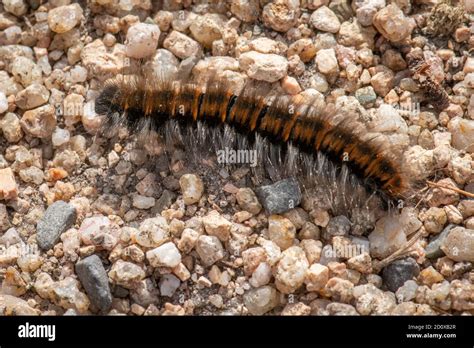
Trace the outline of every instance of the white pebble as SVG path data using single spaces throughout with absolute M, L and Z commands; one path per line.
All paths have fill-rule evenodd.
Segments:
M 58 127 L 55 127 L 57 128 L 53 131 L 52 138 L 52 142 L 54 147 L 58 147 L 69 142 L 70 138 L 70 132 L 66 129 L 62 129 Z
M 159 284 L 161 297 L 162 296 L 172 297 L 176 290 L 179 288 L 180 284 L 180 280 L 175 276 L 171 274 L 166 274 L 161 277 Z
M 141 23 L 137 23 L 129 28 L 127 33 L 126 50 L 126 56 L 134 58 L 139 59 L 151 56 L 155 52 L 158 45 L 158 41 L 160 36 L 160 30 L 158 26 L 153 24 Z
M 151 266 L 156 267 L 168 267 L 172 268 L 178 266 L 181 262 L 181 255 L 178 249 L 173 242 L 168 242 L 156 248 L 151 250 L 146 253 L 147 260 L 149 261 Z
M 0 91 L 0 114 L 8 110 L 8 101 L 4 93 Z

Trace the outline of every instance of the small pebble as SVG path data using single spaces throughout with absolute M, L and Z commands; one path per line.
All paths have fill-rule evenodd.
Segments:
M 474 230 L 461 227 L 456 227 L 449 230 L 446 237 L 442 239 L 441 244 L 441 250 L 451 259 L 455 261 L 467 261 L 474 262 Z
M 160 30 L 158 26 L 153 24 L 142 23 L 138 23 L 133 25 L 128 29 L 127 33 L 126 42 L 126 46 L 125 51 L 127 56 L 133 58 L 140 59 L 148 57 L 155 53 L 160 35 Z
M 106 313 L 109 311 L 112 304 L 112 296 L 110 290 L 108 276 L 100 259 L 96 254 L 76 262 L 75 269 L 79 279 L 93 305 L 99 309 L 101 313 Z
M 421 269 L 413 258 L 407 258 L 405 259 L 396 260 L 384 268 L 382 274 L 384 282 L 386 286 L 390 291 L 395 292 L 408 280 L 410 280 L 418 275 Z
M 213 236 L 201 235 L 198 239 L 196 246 L 196 250 L 200 258 L 205 266 L 210 266 L 224 257 L 224 249 L 220 241 L 217 237 Z
M 310 20 L 311 24 L 318 30 L 326 32 L 335 33 L 339 31 L 340 27 L 340 23 L 338 18 L 332 10 L 326 6 L 322 6 L 312 13 Z
M 154 249 L 150 250 L 146 253 L 146 257 L 150 264 L 154 267 L 168 267 L 173 268 L 177 266 L 181 263 L 181 255 L 178 249 L 175 244 L 171 242 L 168 242 Z
M 232 223 L 220 215 L 218 211 L 213 210 L 207 214 L 202 220 L 204 227 L 208 235 L 219 237 L 217 238 L 224 242 L 228 240 L 230 236 L 230 232 Z
M 270 311 L 276 307 L 279 303 L 279 296 L 278 291 L 274 288 L 270 286 L 264 286 L 259 288 L 251 290 L 245 293 L 243 297 L 244 303 L 247 309 L 251 314 L 256 315 L 262 315 Z
M 276 82 L 287 75 L 288 65 L 288 61 L 284 57 L 274 54 L 265 54 L 254 51 L 242 53 L 239 58 L 239 64 L 241 69 L 246 72 L 249 77 L 258 80 L 270 82 Z
M 39 247 L 44 250 L 49 250 L 54 246 L 59 239 L 61 234 L 71 227 L 76 222 L 76 210 L 72 205 L 62 201 L 57 201 L 49 206 L 44 215 L 37 225 L 37 242 Z
M 303 250 L 299 247 L 293 246 L 283 251 L 283 252 L 280 260 L 276 266 L 274 273 L 275 279 L 275 284 L 278 290 L 286 294 L 294 293 L 304 282 L 309 265 L 308 261 Z
M 293 178 L 282 180 L 267 186 L 262 186 L 256 189 L 257 196 L 268 214 L 280 214 L 296 207 L 300 204 L 302 196 L 298 182 Z
M 50 137 L 57 125 L 55 110 L 51 105 L 45 105 L 25 112 L 22 117 L 20 123 L 23 130 L 27 134 L 37 138 L 42 138 L 42 139 Z
M 396 4 L 390 4 L 377 12 L 373 18 L 373 24 L 375 27 L 384 37 L 393 42 L 399 42 L 410 36 L 412 31 L 416 26 L 415 22 L 412 18 L 404 16 L 404 14 Z
M 194 204 L 198 202 L 202 196 L 204 190 L 204 186 L 202 180 L 197 176 L 193 174 L 185 174 L 180 178 L 179 182 L 183 196 L 184 203 L 188 205 Z
M 70 5 L 61 6 L 51 9 L 48 14 L 48 24 L 52 31 L 56 33 L 63 33 L 67 32 L 76 26 L 81 20 L 83 16 L 83 11 L 79 4 L 74 4 Z

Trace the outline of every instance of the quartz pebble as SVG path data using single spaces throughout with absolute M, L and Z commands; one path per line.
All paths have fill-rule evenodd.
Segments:
M 40 314 L 38 310 L 30 306 L 28 302 L 16 296 L 5 294 L 0 294 L 0 313 L 3 315 L 14 315 L 35 316 Z
M 332 75 L 336 73 L 339 69 L 337 59 L 333 48 L 329 48 L 327 49 L 323 49 L 319 50 L 316 56 L 316 63 L 320 72 L 326 75 Z
M 474 120 L 469 120 L 463 119 L 459 117 L 455 117 L 449 121 L 448 125 L 448 129 L 452 135 L 452 141 L 453 147 L 457 149 L 466 151 L 470 153 L 474 153 L 474 145 L 472 142 L 474 135 Z
M 221 31 L 222 31 L 225 25 L 226 17 L 222 15 L 214 13 L 206 13 L 205 15 L 199 16 L 194 20 L 192 22 L 189 28 L 190 31 L 195 40 L 205 47 L 211 48 L 213 42 L 217 40 L 221 39 L 222 35 Z
M 298 18 L 299 10 L 299 2 L 291 0 L 278 0 L 266 4 L 263 8 L 262 16 L 264 25 L 269 27 L 276 31 L 285 32 L 289 30 L 296 22 Z
M 325 287 L 329 279 L 329 270 L 327 266 L 322 265 L 318 263 L 313 263 L 309 268 L 306 273 L 304 283 L 305 281 L 307 291 L 319 291 Z
M 202 180 L 197 176 L 193 174 L 186 174 L 180 177 L 179 182 L 183 196 L 184 203 L 188 205 L 194 204 L 198 202 L 201 198 L 204 191 L 204 186 Z
M 34 166 L 30 166 L 30 167 L 20 170 L 19 175 L 22 180 L 23 181 L 27 183 L 33 183 L 37 185 L 39 185 L 43 182 L 44 178 L 44 174 L 42 170 Z
M 264 286 L 259 288 L 253 289 L 244 294 L 244 303 L 247 309 L 251 314 L 256 315 L 262 315 L 270 311 L 274 308 L 279 304 L 279 298 L 278 291 L 274 288 L 270 286 Z
M 108 277 L 100 258 L 96 255 L 92 255 L 76 263 L 75 268 L 77 275 L 89 298 L 92 304 L 99 309 L 101 313 L 107 313 L 112 305 L 112 296 L 110 291 Z
M 19 56 L 13 59 L 11 66 L 11 72 L 15 79 L 19 82 L 25 87 L 33 83 L 41 83 L 42 78 L 42 74 L 41 70 L 37 64 L 36 64 L 30 59 L 23 56 Z
M 293 246 L 283 251 L 283 252 L 280 260 L 276 266 L 274 273 L 275 279 L 275 284 L 278 290 L 286 294 L 294 293 L 304 282 L 306 276 L 306 272 L 309 267 L 309 264 L 304 251 L 299 247 Z
M 118 231 L 114 227 L 111 222 L 109 218 L 105 216 L 92 216 L 94 217 L 89 217 L 83 220 L 81 225 L 79 229 L 79 234 L 82 242 L 86 245 L 97 245 L 108 250 L 110 250 L 117 244 L 118 240 Z
M 22 16 L 26 14 L 28 8 L 26 3 L 22 0 L 4 0 L 2 1 L 5 11 L 6 11 L 16 16 Z
M 56 127 L 56 118 L 55 109 L 50 105 L 46 105 L 30 110 L 26 111 L 23 115 L 20 122 L 22 128 L 25 133 L 34 137 L 41 138 L 43 139 L 49 137 L 53 132 Z
M 385 7 L 387 2 L 384 0 L 355 0 L 354 5 L 357 19 L 362 25 L 367 26 L 371 25 L 373 21 L 373 18 L 377 11 Z
M 414 299 L 416 295 L 416 292 L 418 288 L 418 284 L 413 280 L 407 280 L 402 286 L 398 288 L 396 292 L 396 296 L 398 303 L 410 301 Z
M 250 213 L 255 215 L 259 213 L 261 211 L 262 207 L 257 198 L 253 190 L 249 188 L 240 188 L 236 194 L 236 198 L 239 205 L 243 210 L 250 212 Z
M 54 302 L 65 309 L 73 309 L 79 313 L 85 314 L 89 308 L 90 302 L 87 296 L 79 290 L 79 282 L 75 279 L 71 277 L 68 277 L 64 279 L 57 282 L 51 287 L 52 291 L 52 295 L 51 296 Z
M 79 24 L 83 16 L 83 11 L 79 4 L 73 4 L 69 5 L 61 6 L 51 9 L 48 14 L 48 24 L 52 31 L 56 33 L 63 33 L 67 32 Z
M 180 281 L 177 277 L 171 274 L 165 274 L 160 280 L 159 284 L 160 294 L 163 296 L 172 297 L 173 295 L 179 287 L 181 282 Z
M 53 146 L 58 147 L 59 147 L 69 142 L 70 138 L 70 133 L 67 129 L 63 129 L 58 127 L 56 127 L 52 134 L 52 140 Z
M 295 239 L 296 229 L 292 222 L 288 219 L 278 215 L 271 215 L 268 219 L 268 232 L 270 240 L 280 247 L 281 251 L 287 249 L 293 245 L 294 237 Z
M 419 279 L 421 283 L 427 285 L 431 287 L 433 284 L 441 282 L 444 278 L 440 273 L 433 268 L 433 266 L 429 266 L 431 267 L 426 268 L 421 271 L 419 275 Z
M 8 101 L 6 96 L 5 93 L 4 93 L 0 91 L 0 114 L 1 114 L 8 110 Z
M 138 23 L 133 25 L 129 28 L 127 32 L 126 45 L 125 51 L 127 56 L 133 58 L 139 59 L 148 57 L 155 53 L 160 35 L 160 30 L 158 26 L 153 24 L 142 23 Z
M 16 143 L 23 138 L 23 132 L 21 126 L 20 121 L 16 114 L 8 112 L 0 121 L 0 128 L 6 140 L 10 143 Z
M 253 272 L 249 282 L 253 287 L 257 288 L 266 285 L 270 282 L 272 276 L 271 267 L 267 262 L 261 262 Z
M 451 229 L 447 232 L 447 236 L 441 241 L 441 250 L 450 258 L 455 261 L 467 261 L 474 262 L 474 230 L 461 227 L 456 227 Z
M 163 43 L 163 47 L 167 49 L 179 58 L 183 59 L 194 56 L 198 56 L 201 49 L 199 43 L 185 35 L 177 31 L 172 31 L 166 38 Z
M 397 42 L 401 41 L 410 36 L 412 31 L 415 27 L 415 21 L 411 18 L 405 16 L 404 14 L 396 4 L 391 4 L 377 12 L 373 18 L 373 24 L 375 27 L 384 37 L 393 42 Z
M 11 227 L 7 210 L 5 205 L 4 204 L 0 204 L 0 232 L 4 232 L 6 231 Z M 0 244 L 2 244 L 1 241 L 0 239 Z M 4 237 L 3 235 L 2 238 Z
M 18 189 L 13 172 L 10 167 L 4 169 L 0 169 L 0 200 L 7 200 L 12 199 L 17 197 L 18 193 Z
M 112 267 L 108 274 L 111 280 L 117 284 L 127 289 L 131 289 L 135 288 L 139 286 L 141 280 L 145 278 L 145 273 L 141 267 L 133 263 L 120 260 L 117 260 L 112 266 Z
M 196 246 L 196 250 L 200 258 L 205 266 L 210 266 L 224 257 L 224 249 L 221 243 L 217 237 L 213 236 L 201 235 L 198 239 Z
M 242 53 L 239 58 L 239 64 L 241 69 L 246 72 L 249 77 L 258 80 L 270 82 L 276 82 L 287 75 L 288 66 L 288 62 L 284 57 L 274 54 L 265 54 L 254 51 Z
M 146 219 L 140 224 L 138 232 L 132 235 L 132 239 L 138 244 L 143 247 L 150 248 L 157 247 L 163 244 L 168 241 L 169 237 L 169 225 L 163 217 L 159 216 L 158 217 Z
M 172 268 L 178 266 L 181 262 L 181 255 L 178 249 L 174 243 L 168 242 L 156 248 L 151 250 L 146 253 L 146 257 L 147 259 L 153 267 L 168 267 Z
M 84 67 L 88 70 L 89 74 L 97 77 L 101 82 L 110 77 L 117 75 L 124 63 L 124 56 L 123 48 L 120 50 L 118 49 L 111 53 L 107 49 L 102 40 L 97 39 L 83 47 L 80 53 L 80 58 Z
M 226 219 L 220 215 L 217 211 L 213 210 L 206 215 L 202 220 L 204 227 L 206 231 L 209 235 L 218 237 L 222 241 L 227 241 L 230 236 L 230 232 L 232 224 Z
M 340 30 L 340 23 L 338 18 L 334 12 L 326 6 L 322 6 L 312 13 L 310 20 L 311 24 L 317 29 L 325 32 L 336 33 Z
M 324 291 L 336 302 L 348 303 L 352 300 L 353 296 L 353 291 L 354 285 L 348 280 L 337 277 L 333 277 L 328 280 L 325 286 Z
M 17 94 L 15 100 L 16 105 L 20 108 L 25 110 L 29 110 L 40 106 L 44 104 L 48 101 L 50 94 L 46 87 L 42 85 L 37 83 L 33 83 Z
M 422 180 L 429 176 L 433 169 L 435 164 L 435 161 L 432 150 L 425 150 L 420 146 L 416 145 L 409 148 L 404 154 L 403 158 L 402 167 L 405 171 L 407 175 L 413 178 L 413 180 Z
M 44 215 L 37 225 L 37 242 L 39 247 L 44 250 L 49 250 L 56 244 L 61 234 L 71 227 L 76 222 L 76 209 L 72 205 L 62 201 L 57 201 L 49 206 Z
M 231 2 L 231 6 L 230 9 L 232 13 L 239 19 L 245 22 L 253 22 L 258 19 L 259 9 L 259 2 L 256 0 L 249 0 L 251 1 L 243 0 L 236 0 Z
M 133 196 L 133 201 L 132 203 L 135 208 L 140 209 L 145 209 L 143 210 L 149 209 L 155 206 L 155 198 L 151 197 L 143 196 L 137 194 Z

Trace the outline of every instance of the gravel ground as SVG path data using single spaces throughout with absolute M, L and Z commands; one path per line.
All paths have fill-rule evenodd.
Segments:
M 67 0 L 1 0 L 0 15 L 0 313 L 47 315 L 105 314 L 122 315 L 434 315 L 474 313 L 474 158 L 474 1 L 465 0 L 451 4 L 433 0 L 243 0 L 204 2 L 193 0 L 164 0 L 154 4 L 149 0 L 94 0 L 75 2 Z M 400 214 L 380 217 L 373 230 L 360 236 L 347 216 L 332 216 L 315 197 L 301 192 L 291 179 L 265 187 L 254 187 L 248 167 L 216 169 L 214 158 L 201 165 L 190 165 L 177 150 L 167 159 L 160 144 L 147 144 L 143 150 L 123 131 L 110 140 L 95 136 L 102 119 L 94 113 L 93 103 L 104 80 L 118 74 L 128 59 L 151 59 L 151 65 L 172 72 L 191 70 L 198 81 L 207 79 L 211 68 L 237 90 L 249 79 L 271 82 L 275 89 L 293 95 L 313 96 L 319 102 L 335 103 L 354 114 L 371 131 L 380 132 L 401 156 L 407 176 L 431 183 L 419 192 L 420 200 L 400 207 Z M 422 56 L 422 67 L 415 72 L 407 65 L 407 46 Z M 281 207 L 281 196 L 295 200 L 295 208 L 287 211 Z

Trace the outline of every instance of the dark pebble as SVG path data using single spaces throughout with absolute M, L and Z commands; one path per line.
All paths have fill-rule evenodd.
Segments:
M 406 258 L 404 259 L 396 260 L 384 268 L 383 271 L 382 276 L 384 283 L 389 290 L 393 292 L 396 292 L 398 288 L 402 286 L 407 280 L 410 280 L 419 275 L 420 270 L 419 266 L 413 258 Z
M 296 207 L 300 204 L 302 196 L 300 188 L 297 180 L 293 178 L 289 178 L 277 182 L 271 185 L 263 186 L 256 189 L 256 193 L 261 203 L 268 214 L 281 214 Z
M 92 255 L 76 263 L 75 268 L 77 275 L 89 298 L 92 304 L 99 309 L 101 313 L 106 313 L 109 311 L 112 304 L 112 297 L 109 285 L 108 277 L 100 258 L 96 255 Z
M 51 249 L 59 239 L 61 234 L 71 227 L 75 223 L 77 215 L 75 207 L 63 201 L 57 201 L 48 207 L 43 217 L 37 224 L 37 243 L 40 248 L 45 251 Z
M 352 225 L 351 221 L 345 216 L 341 215 L 330 219 L 325 229 L 325 239 L 329 239 L 334 236 L 341 236 L 348 235 L 351 229 L 351 225 Z

